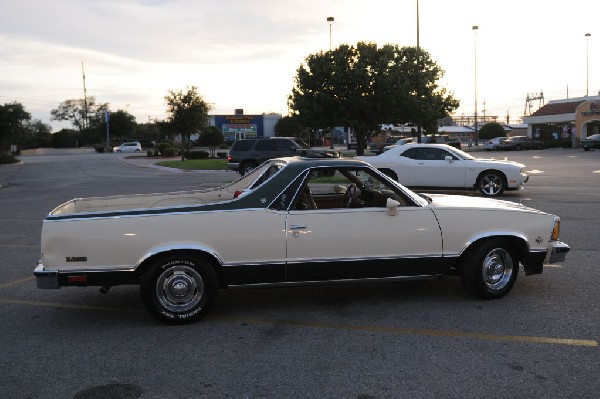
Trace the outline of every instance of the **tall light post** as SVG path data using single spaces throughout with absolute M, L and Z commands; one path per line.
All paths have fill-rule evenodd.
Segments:
M 329 25 L 329 35 L 330 53 L 332 50 L 332 25 L 334 21 L 334 17 L 327 17 L 327 21 Z M 333 127 L 330 131 L 330 141 L 331 141 L 330 145 L 330 149 L 334 149 L 333 134 Z
M 329 27 L 330 45 L 330 52 L 332 49 L 332 25 L 334 21 L 334 17 L 327 17 L 327 22 L 329 23 Z
M 419 14 L 419 1 L 417 0 L 416 5 L 416 26 L 417 30 L 416 35 L 416 41 L 417 47 L 416 45 L 417 67 L 417 97 L 420 101 L 420 77 L 421 69 L 420 58 L 421 60 L 420 53 L 420 37 Z M 420 117 L 417 126 L 417 142 L 420 143 L 422 142 L 422 127 Z
M 589 37 L 591 36 L 590 32 L 585 34 L 586 40 L 586 97 L 588 96 L 589 92 Z
M 478 145 L 478 125 L 477 102 L 478 102 L 477 95 L 477 32 L 479 26 L 475 25 L 471 27 L 474 32 L 474 97 L 475 101 L 474 110 L 474 115 L 475 137 L 475 145 Z

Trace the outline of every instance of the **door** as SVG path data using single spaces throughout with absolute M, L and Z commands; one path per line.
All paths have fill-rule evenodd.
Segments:
M 433 213 L 429 208 L 416 205 L 404 197 L 397 186 L 391 186 L 387 179 L 356 172 L 347 175 L 356 181 L 345 181 L 338 171 L 334 174 L 328 172 L 309 181 L 307 185 L 308 190 L 301 189 L 303 199 L 309 192 L 314 198 L 314 206 L 293 206 L 287 217 L 286 226 L 287 263 L 286 272 L 286 281 L 312 281 L 372 278 L 440 273 L 447 267 L 442 257 L 442 242 L 439 227 Z M 395 216 L 390 216 L 386 207 L 387 197 L 400 203 Z M 344 196 L 337 207 L 331 207 L 331 201 L 320 203 L 320 198 L 330 198 L 341 192 Z
M 421 147 L 416 150 L 413 166 L 415 181 L 415 186 L 432 187 L 465 187 L 466 175 L 466 167 L 465 162 L 444 149 L 432 147 Z

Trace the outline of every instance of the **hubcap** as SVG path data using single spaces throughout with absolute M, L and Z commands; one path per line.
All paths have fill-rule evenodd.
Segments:
M 166 309 L 173 312 L 184 312 L 194 308 L 199 304 L 204 294 L 204 286 L 202 278 L 198 272 L 189 266 L 180 265 L 171 267 L 165 270 L 159 277 L 156 284 L 156 292 L 157 298 L 161 305 Z
M 498 194 L 502 187 L 502 181 L 500 177 L 496 175 L 492 174 L 491 175 L 487 175 L 482 178 L 481 185 L 482 190 L 484 194 L 492 196 Z
M 495 291 L 503 289 L 509 282 L 513 273 L 513 262 L 512 258 L 508 252 L 501 248 L 497 248 L 490 251 L 485 258 L 483 262 L 482 269 L 483 278 L 484 282 L 489 289 Z

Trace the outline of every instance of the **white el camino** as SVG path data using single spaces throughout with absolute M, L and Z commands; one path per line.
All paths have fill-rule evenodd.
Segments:
M 157 320 L 172 324 L 188 323 L 202 318 L 214 302 L 219 288 L 247 285 L 287 285 L 337 281 L 418 278 L 447 275 L 459 276 L 467 291 L 482 298 L 500 298 L 512 289 L 521 265 L 526 275 L 542 273 L 544 264 L 564 261 L 569 246 L 559 241 L 560 217 L 511 202 L 487 198 L 416 194 L 362 161 L 349 159 L 312 159 L 295 157 L 271 160 L 229 185 L 215 189 L 159 194 L 74 199 L 55 208 L 44 220 L 41 241 L 41 259 L 34 271 L 39 289 L 54 289 L 66 286 L 100 286 L 105 293 L 111 286 L 138 284 L 144 306 Z
M 460 189 L 478 189 L 483 195 L 491 197 L 502 195 L 505 190 L 516 190 L 522 188 L 529 176 L 524 172 L 525 165 L 513 161 L 476 158 L 465 152 L 444 144 L 418 144 L 411 143 L 394 147 L 377 156 L 357 157 L 367 162 L 407 187 L 417 188 Z

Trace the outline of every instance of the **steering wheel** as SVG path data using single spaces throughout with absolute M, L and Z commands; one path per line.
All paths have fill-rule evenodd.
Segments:
M 344 203 L 349 209 L 351 206 L 352 200 L 355 195 L 357 191 L 357 187 L 355 183 L 351 183 L 348 187 L 345 193 L 344 199 Z

